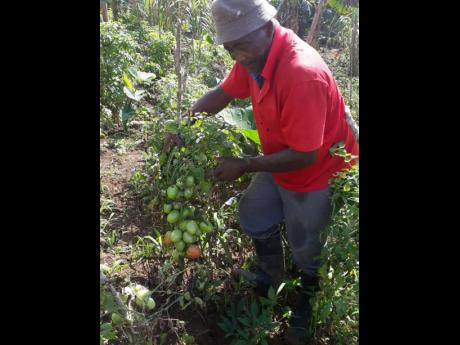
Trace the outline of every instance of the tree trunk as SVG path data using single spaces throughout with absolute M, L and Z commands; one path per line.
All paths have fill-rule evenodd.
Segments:
M 299 34 L 299 4 L 298 0 L 288 0 L 286 3 L 286 14 L 287 18 L 286 21 L 285 26 L 293 31 L 297 34 Z
M 177 11 L 176 42 L 176 46 L 174 54 L 175 66 L 175 71 L 178 79 L 177 96 L 177 120 L 180 125 L 181 120 L 182 92 L 182 82 L 181 59 L 181 3 L 179 0 L 177 3 L 178 9 L 177 7 Z
M 318 4 L 316 8 L 312 23 L 308 33 L 307 39 L 307 43 L 315 47 L 316 47 L 316 32 L 319 20 L 321 16 L 326 0 L 319 0 Z
M 119 13 L 118 0 L 112 0 L 113 19 L 116 20 L 118 20 L 119 17 Z
M 100 1 L 100 8 L 102 12 L 103 21 L 106 22 L 108 22 L 108 16 L 107 3 L 105 2 Z
M 352 19 L 353 26 L 352 30 L 352 34 L 350 52 L 350 58 L 351 70 L 350 72 L 352 77 L 357 76 L 359 76 L 359 54 L 358 31 L 358 14 L 357 12 L 353 14 Z

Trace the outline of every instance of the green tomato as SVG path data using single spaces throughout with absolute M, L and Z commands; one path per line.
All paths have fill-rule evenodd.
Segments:
M 172 223 L 170 224 L 176 223 L 179 219 L 180 215 L 179 211 L 175 210 L 173 210 L 168 214 L 167 219 L 168 223 Z
M 187 232 L 191 234 L 192 235 L 196 234 L 198 227 L 196 222 L 192 220 L 188 222 L 186 228 Z
M 193 195 L 193 189 L 191 188 L 186 188 L 184 192 L 184 196 L 186 199 L 190 199 Z
M 175 186 L 171 186 L 167 188 L 167 194 L 168 198 L 173 200 L 177 198 L 178 196 L 179 191 L 177 187 Z
M 112 322 L 116 325 L 121 324 L 123 322 L 123 318 L 120 314 L 116 313 L 112 313 L 111 318 Z
M 188 187 L 193 187 L 195 182 L 194 180 L 194 176 L 190 175 L 186 177 L 185 184 Z
M 153 298 L 150 297 L 147 301 L 147 307 L 149 310 L 153 310 L 155 308 L 156 304 Z
M 186 231 L 187 221 L 184 220 L 180 222 L 178 227 L 180 227 L 178 228 L 182 231 Z
M 186 207 L 182 209 L 181 216 L 182 219 L 186 219 L 192 215 L 190 210 L 189 207 Z
M 201 222 L 200 225 L 199 224 L 201 230 L 205 233 L 207 233 L 211 231 L 212 229 L 212 225 L 209 224 L 205 222 Z
M 195 237 L 189 233 L 188 232 L 184 232 L 183 235 L 183 241 L 187 244 L 193 244 L 191 243 L 195 242 Z
M 136 305 L 138 305 L 140 307 L 144 307 L 144 300 L 138 297 L 136 297 L 135 300 Z
M 182 178 L 178 178 L 176 181 L 176 186 L 182 189 L 184 188 L 184 182 Z
M 183 252 L 185 248 L 186 244 L 183 240 L 181 240 L 177 242 L 176 241 L 175 246 L 176 250 L 180 252 Z
M 172 205 L 170 204 L 164 204 L 163 206 L 163 210 L 165 214 L 169 214 L 170 213 L 172 209 Z
M 212 185 L 210 181 L 203 181 L 205 180 L 201 181 L 199 187 L 202 192 L 206 194 L 209 193 L 212 187 Z
M 150 291 L 146 288 L 142 286 L 138 285 L 135 290 L 135 296 L 142 300 L 146 300 L 149 296 L 150 298 Z
M 199 225 L 200 229 L 204 232 L 206 232 L 207 226 L 207 224 L 203 221 L 202 222 L 201 221 Z
M 181 230 L 177 229 L 176 229 L 171 232 L 171 241 L 175 242 L 174 243 L 178 242 L 182 240 L 183 234 Z

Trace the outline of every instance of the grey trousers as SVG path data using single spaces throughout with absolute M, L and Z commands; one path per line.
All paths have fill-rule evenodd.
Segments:
M 327 226 L 331 217 L 331 202 L 329 196 L 329 188 L 313 192 L 302 193 L 289 191 L 277 185 L 271 173 L 262 172 L 256 174 L 240 201 L 239 210 L 240 226 L 249 236 L 256 239 L 265 239 L 279 231 L 278 223 L 285 222 L 287 238 L 294 261 L 299 269 L 311 276 L 316 276 L 320 265 L 319 256 L 324 243 L 320 235 Z

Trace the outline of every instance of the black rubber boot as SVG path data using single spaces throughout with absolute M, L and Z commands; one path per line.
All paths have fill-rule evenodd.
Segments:
M 258 268 L 256 273 L 249 272 L 241 269 L 238 272 L 245 280 L 255 285 L 255 290 L 258 295 L 262 296 L 266 296 L 271 285 L 276 290 L 281 283 L 284 275 L 284 257 L 280 234 L 278 232 L 277 234 L 267 239 L 261 240 L 257 239 L 253 239 L 253 243 L 255 248 L 258 259 Z
M 319 277 L 314 277 L 301 272 L 301 280 L 302 290 L 300 299 L 293 309 L 293 314 L 288 328 L 285 334 L 285 341 L 287 345 L 306 345 L 311 338 L 310 329 L 312 308 L 309 300 L 315 295 L 319 288 Z

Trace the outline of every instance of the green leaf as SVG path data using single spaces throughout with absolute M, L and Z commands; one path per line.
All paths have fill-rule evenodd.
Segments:
M 125 123 L 131 119 L 135 114 L 135 111 L 130 105 L 126 104 L 125 105 L 122 110 L 122 122 Z
M 261 145 L 260 139 L 258 134 L 257 130 L 249 129 L 239 129 L 237 130 L 241 133 L 248 139 L 259 145 Z
M 101 331 L 108 331 L 112 330 L 112 326 L 111 323 L 105 323 L 100 326 Z
M 129 69 L 128 67 L 128 71 L 131 76 L 135 79 L 137 78 L 137 71 L 134 67 L 130 67 Z
M 251 129 L 255 130 L 256 128 L 253 115 L 252 106 L 244 108 L 229 108 L 222 110 L 218 115 L 223 117 L 224 121 L 240 129 Z
M 139 90 L 131 91 L 128 87 L 124 86 L 123 90 L 126 96 L 131 99 L 136 101 L 140 101 L 144 96 L 145 92 L 144 90 Z
M 123 81 L 125 85 L 130 91 L 134 91 L 134 88 L 131 81 L 128 76 L 126 72 L 124 72 L 123 75 Z
M 247 329 L 241 330 L 242 329 L 237 329 L 237 333 L 242 337 L 245 339 L 247 339 L 249 336 L 249 331 Z
M 327 3 L 327 4 L 341 15 L 346 15 L 350 13 L 351 11 L 351 7 L 343 3 L 339 0 L 328 0 Z
M 272 286 L 270 286 L 268 293 L 268 297 L 270 301 L 275 302 L 276 302 L 276 295 Z
M 243 340 L 239 339 L 241 340 L 237 340 L 231 343 L 231 345 L 247 345 L 247 341 L 245 340 Z
M 212 45 L 214 44 L 214 41 L 212 37 L 208 34 L 207 33 L 204 37 L 207 42 Z
M 156 77 L 157 76 L 153 73 L 138 71 L 137 74 L 137 79 L 141 82 L 145 82 L 150 81 Z
M 226 324 L 223 322 L 219 322 L 218 325 L 225 333 L 230 333 L 230 329 L 228 328 L 227 324 Z
M 200 167 L 196 167 L 198 168 L 192 168 L 190 169 L 192 174 L 196 179 L 200 181 L 204 179 L 205 173 L 204 169 Z
M 252 316 L 256 317 L 258 313 L 258 305 L 256 301 L 252 301 L 250 309 L 251 315 L 254 315 Z
M 245 307 L 246 299 L 241 299 L 239 303 L 238 304 L 236 313 L 240 314 L 242 311 L 246 309 Z
M 111 313 L 115 311 L 116 310 L 115 305 L 114 298 L 112 294 L 106 294 L 105 296 L 103 308 L 108 312 Z
M 140 71 L 132 67 L 131 66 L 128 70 L 129 74 L 137 81 L 143 83 L 141 82 L 146 82 L 151 80 L 157 76 L 153 73 L 146 72 Z
M 250 322 L 244 317 L 240 317 L 236 319 L 238 320 L 243 324 L 248 327 L 250 326 Z

